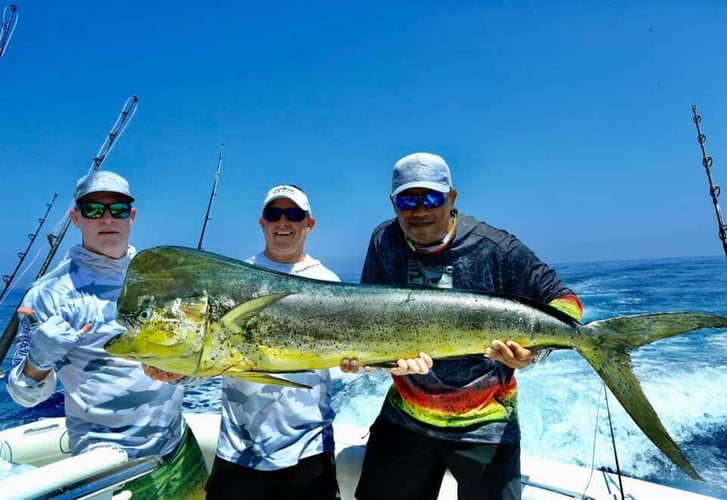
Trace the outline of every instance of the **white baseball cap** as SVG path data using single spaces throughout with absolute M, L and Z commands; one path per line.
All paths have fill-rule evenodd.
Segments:
M 263 203 L 263 210 L 273 201 L 279 199 L 288 199 L 292 201 L 301 209 L 311 215 L 311 207 L 307 196 L 299 187 L 292 185 L 277 185 L 268 191 Z

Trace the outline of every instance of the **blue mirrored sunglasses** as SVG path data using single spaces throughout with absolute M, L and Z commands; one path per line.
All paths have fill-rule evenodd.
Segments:
M 130 217 L 131 209 L 131 203 L 127 202 L 117 202 L 109 204 L 106 204 L 98 202 L 83 202 L 77 204 L 77 208 L 83 217 L 89 219 L 101 219 L 107 209 L 113 218 L 118 219 L 126 219 Z
M 420 203 L 427 209 L 435 208 L 441 206 L 446 200 L 448 193 L 444 193 L 437 191 L 430 191 L 420 195 L 413 194 L 407 195 L 398 195 L 394 197 L 395 204 L 400 210 L 409 211 L 414 210 Z
M 308 216 L 308 212 L 297 207 L 284 208 L 274 207 L 266 207 L 263 212 L 263 218 L 269 222 L 277 222 L 282 216 L 284 214 L 289 222 L 301 222 Z

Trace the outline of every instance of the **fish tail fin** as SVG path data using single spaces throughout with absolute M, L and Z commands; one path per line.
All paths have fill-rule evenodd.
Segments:
M 631 357 L 628 352 L 624 351 L 608 355 L 604 360 L 592 361 L 596 358 L 589 353 L 581 352 L 588 362 L 594 367 L 608 387 L 637 425 L 651 440 L 654 444 L 690 477 L 699 480 L 703 480 L 673 440 L 661 422 L 656 412 L 649 402 L 633 372 Z
M 651 440 L 654 444 L 693 479 L 703 480 L 667 432 L 645 394 L 633 371 L 632 361 L 629 351 L 657 340 L 692 331 L 710 328 L 727 328 L 727 318 L 702 313 L 660 313 L 616 318 L 592 322 L 585 326 L 593 331 L 595 342 L 590 346 L 583 346 L 576 349 L 598 373 L 608 387 L 637 425 Z
M 602 332 L 605 337 L 598 340 L 605 346 L 625 347 L 630 350 L 652 343 L 658 340 L 697 330 L 717 328 L 727 328 L 727 317 L 704 313 L 673 312 L 669 313 L 656 313 L 617 317 L 588 323 L 589 328 Z

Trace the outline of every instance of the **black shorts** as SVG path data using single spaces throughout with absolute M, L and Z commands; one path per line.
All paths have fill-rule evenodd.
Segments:
M 206 487 L 207 499 L 283 500 L 297 500 L 303 498 L 309 499 L 334 500 L 340 498 L 336 476 L 335 459 L 333 453 L 324 453 L 302 459 L 296 466 L 270 471 L 257 470 L 238 465 L 216 457 Z
M 435 500 L 438 496 L 444 474 L 448 468 L 456 480 L 459 500 L 517 500 L 521 498 L 520 443 L 484 444 L 466 443 L 436 439 L 411 431 L 380 417 L 372 424 L 361 475 L 356 492 L 356 498 L 360 500 Z

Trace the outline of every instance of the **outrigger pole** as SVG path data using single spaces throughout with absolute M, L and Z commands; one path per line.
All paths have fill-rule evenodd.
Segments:
M 136 111 L 138 98 L 134 95 L 126 101 L 118 118 L 95 157 L 87 174 L 95 172 L 100 168 L 119 137 L 125 130 Z M 44 275 L 57 251 L 65 234 L 71 223 L 70 215 L 66 213 L 64 217 L 55 228 L 61 227 L 58 233 L 51 232 L 47 237 L 51 247 L 35 279 L 39 278 Z M 17 314 L 13 314 L 5 329 L 0 337 L 0 363 L 4 360 L 16 336 L 19 322 Z M 0 368 L 0 378 L 4 377 L 4 371 Z M 21 298 L 18 307 L 23 302 Z
M 23 262 L 46 220 L 51 208 L 53 205 L 57 197 L 57 193 L 54 193 L 52 200 L 46 204 L 47 209 L 43 217 L 39 219 L 39 225 L 35 232 L 28 235 L 30 241 L 24 252 L 18 252 L 19 262 L 11 275 L 3 275 L 2 278 L 5 283 L 5 287 L 0 294 L 0 304 L 12 284 L 14 279 Z
M 0 25 L 0 59 L 5 54 L 8 45 L 16 27 L 19 19 L 19 15 L 17 15 L 17 8 L 14 4 L 10 3 L 3 10 L 2 25 Z
M 221 166 L 223 158 L 223 148 L 224 144 L 220 144 L 220 149 L 215 177 L 209 201 L 200 237 L 197 248 L 199 250 L 203 250 L 203 240 L 206 229 L 207 223 L 211 220 L 210 215 L 213 200 L 216 194 L 216 190 L 219 178 L 221 171 Z
M 701 117 L 697 112 L 696 105 L 692 105 L 693 118 L 698 134 L 697 138 L 702 152 L 702 163 L 705 169 L 710 188 L 710 193 L 714 206 L 719 228 L 719 237 L 721 240 L 726 257 L 727 255 L 727 227 L 723 220 L 718 200 L 721 190 L 719 186 L 714 184 L 711 173 L 711 169 L 713 162 L 712 157 L 707 154 L 705 148 L 706 137 L 701 131 L 700 127 Z

